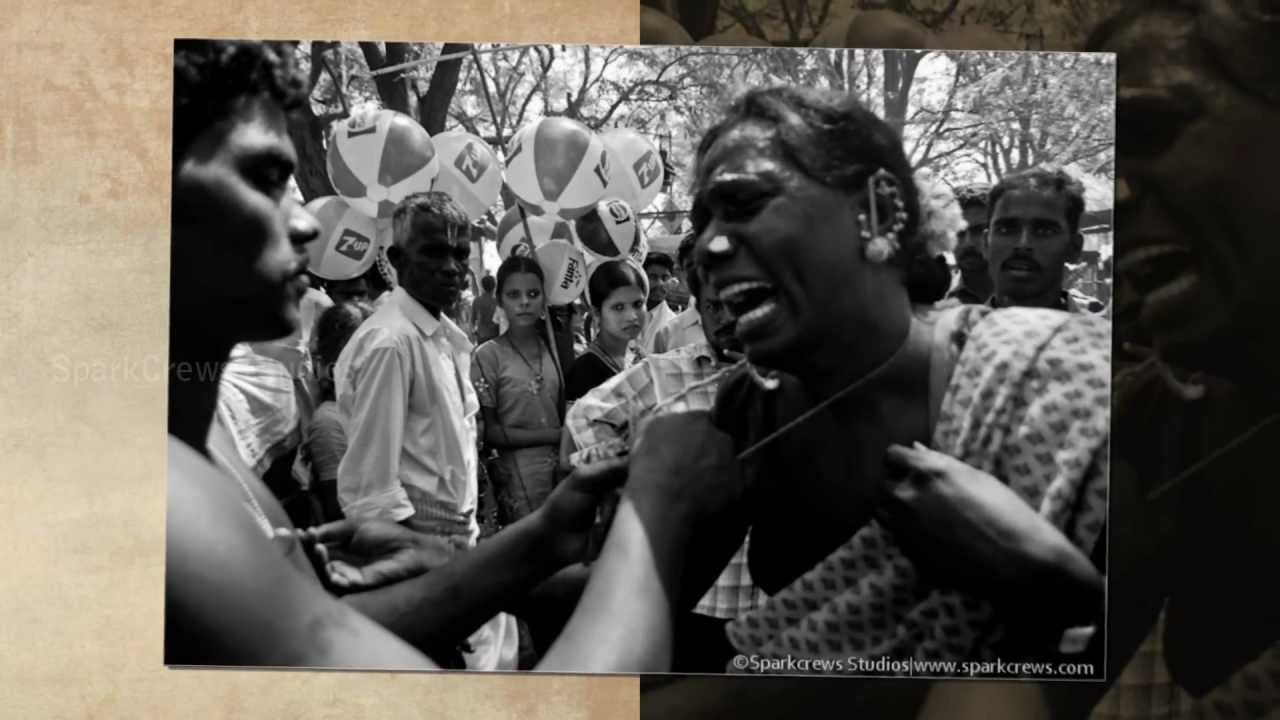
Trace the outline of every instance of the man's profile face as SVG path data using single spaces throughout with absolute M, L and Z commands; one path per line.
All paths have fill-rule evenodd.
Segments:
M 390 248 L 389 255 L 395 264 L 400 282 L 408 293 L 434 313 L 450 308 L 459 301 L 466 279 L 471 247 L 470 227 L 451 225 L 438 216 L 418 212 L 414 215 L 410 227 L 408 239 L 401 245 Z
M 171 298 L 176 314 L 192 315 L 178 322 L 198 321 L 221 341 L 264 341 L 289 335 L 299 323 L 298 304 L 308 285 L 305 245 L 319 235 L 315 221 L 292 197 L 287 189 L 297 159 L 288 133 L 285 113 L 275 101 L 259 99 L 242 103 L 230 117 L 206 129 L 179 161 L 173 180 Z
M 955 252 L 956 261 L 959 268 L 966 273 L 987 271 L 986 243 L 987 219 L 987 209 L 982 206 L 970 206 L 964 208 L 962 212 L 967 227 L 957 233 L 957 242 Z
M 997 294 L 1015 302 L 1036 300 L 1061 291 L 1065 272 L 1065 264 L 1078 258 L 1081 246 L 1078 234 L 1072 232 L 1067 220 L 1067 199 L 1064 195 L 1016 189 L 1002 194 L 993 209 L 989 230 L 989 266 Z

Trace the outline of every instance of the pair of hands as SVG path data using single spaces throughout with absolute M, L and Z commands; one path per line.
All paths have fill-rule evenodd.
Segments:
M 1013 574 L 1029 565 L 1027 556 L 1070 543 L 1000 480 L 950 457 L 918 444 L 914 447 L 890 446 L 885 459 L 904 477 L 887 488 L 876 517 L 892 530 L 919 567 L 940 584 L 985 594 L 993 584 L 1014 583 Z M 556 488 L 545 504 L 523 522 L 538 523 L 538 535 L 558 562 L 566 566 L 583 556 L 599 504 L 622 484 L 633 501 L 694 522 L 722 517 L 738 510 L 747 492 L 729 437 L 714 427 L 707 412 L 660 416 L 648 422 L 631 457 L 605 461 L 576 468 Z M 341 592 L 370 589 L 419 575 L 442 563 L 444 556 L 431 539 L 388 521 L 349 519 L 299 532 L 303 542 L 312 546 L 329 582 Z
M 742 487 L 730 439 L 711 424 L 708 413 L 688 413 L 655 418 L 647 423 L 636 450 L 628 457 L 602 461 L 576 468 L 558 484 L 543 506 L 520 522 L 536 526 L 534 537 L 560 566 L 568 565 L 584 557 L 599 505 L 625 483 L 627 494 L 639 503 L 663 509 L 691 520 L 722 512 L 742 498 Z M 298 538 L 309 548 L 318 573 L 337 592 L 354 592 L 373 589 L 420 575 L 446 562 L 450 554 L 434 538 L 417 533 L 391 521 L 374 519 L 346 519 L 297 532 Z

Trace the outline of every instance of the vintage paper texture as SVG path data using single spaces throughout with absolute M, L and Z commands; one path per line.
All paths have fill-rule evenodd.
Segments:
M 317 0 L 304 5 L 223 0 L 215 3 L 109 2 L 5 2 L 0 25 L 0 216 L 0 287 L 0 534 L 8 554 L 0 584 L 0 718 L 468 718 L 633 718 L 638 712 L 637 681 L 626 677 L 168 670 L 162 664 L 163 543 L 164 535 L 169 140 L 172 40 L 178 36 L 635 43 L 639 18 L 634 0 L 474 0 L 463 3 Z

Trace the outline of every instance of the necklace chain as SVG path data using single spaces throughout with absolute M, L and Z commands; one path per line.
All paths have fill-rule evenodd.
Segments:
M 538 349 L 538 364 L 536 368 L 529 361 L 513 340 L 508 336 L 506 337 L 508 343 L 528 368 L 533 375 L 533 379 L 530 384 L 530 390 L 535 395 L 539 395 L 543 389 L 544 385 L 543 362 L 543 353 L 540 340 L 537 345 Z

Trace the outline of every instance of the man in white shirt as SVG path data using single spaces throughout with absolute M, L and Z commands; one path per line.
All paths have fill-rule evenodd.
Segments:
M 646 353 L 655 353 L 655 343 L 658 332 L 677 315 L 667 304 L 668 285 L 674 278 L 675 262 L 668 254 L 657 252 L 649 252 L 643 262 L 643 269 L 648 278 L 649 288 L 647 302 L 647 316 L 645 326 L 640 339 L 641 346 Z
M 476 542 L 479 532 L 476 514 L 478 492 L 476 415 L 479 403 L 468 378 L 472 346 L 466 334 L 443 311 L 457 303 L 465 281 L 471 243 L 468 216 L 445 194 L 434 192 L 411 195 L 401 202 L 394 215 L 393 245 L 387 251 L 399 283 L 385 304 L 360 326 L 339 357 L 335 373 L 336 399 L 346 425 L 349 446 L 338 471 L 338 496 L 346 517 L 379 517 L 398 522 L 435 540 L 441 565 Z M 473 669 L 514 669 L 516 635 L 513 619 L 501 614 L 474 635 L 465 651 L 467 666 Z
M 683 347 L 707 342 L 696 298 L 691 297 L 689 306 L 656 331 L 653 352 L 664 353 Z M 693 251 L 697 236 L 690 232 L 682 239 L 677 252 L 677 261 L 686 286 L 692 290 L 695 280 L 696 268 L 693 261 Z

